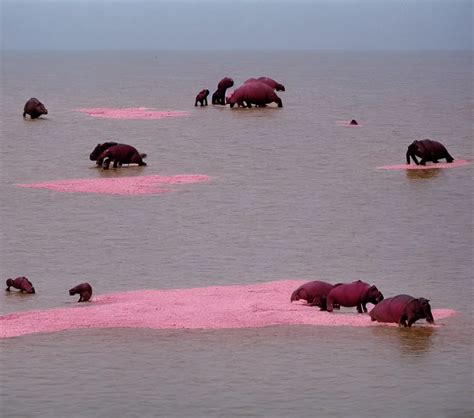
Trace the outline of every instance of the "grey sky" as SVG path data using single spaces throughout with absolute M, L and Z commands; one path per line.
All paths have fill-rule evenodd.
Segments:
M 204 0 L 145 1 L 121 0 L 1 0 L 1 35 L 3 49 L 403 49 L 472 49 L 472 28 L 472 0 L 235 0 L 208 1 Z

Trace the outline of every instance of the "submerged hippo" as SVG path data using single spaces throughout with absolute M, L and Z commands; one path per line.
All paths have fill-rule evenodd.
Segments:
M 333 288 L 329 293 L 327 297 L 327 311 L 330 312 L 333 310 L 335 304 L 346 307 L 351 307 L 356 306 L 358 313 L 367 312 L 366 304 L 370 302 L 375 305 L 383 300 L 383 295 L 377 288 L 375 285 L 370 285 L 359 280 L 348 284 L 341 284 Z
M 321 311 L 325 311 L 327 307 L 326 300 L 327 302 L 327 296 L 332 289 L 340 284 L 333 285 L 329 283 L 321 281 L 312 281 L 302 285 L 295 290 L 292 294 L 290 300 L 291 302 L 301 300 L 299 299 L 306 300 L 310 306 L 319 306 Z M 338 306 L 334 306 L 334 308 L 338 308 Z
M 69 290 L 69 293 L 71 296 L 79 293 L 80 297 L 78 301 L 79 302 L 88 302 L 92 295 L 92 288 L 90 284 L 88 283 L 82 283 Z
M 103 167 L 104 169 L 108 169 L 111 162 L 113 162 L 113 167 L 122 166 L 122 164 L 137 164 L 140 166 L 145 166 L 147 165 L 143 160 L 147 155 L 138 153 L 137 149 L 127 144 L 123 144 L 112 142 L 107 142 L 102 144 L 97 144 L 97 145 L 90 155 L 90 160 L 96 160 L 96 164 Z
M 434 320 L 431 312 L 431 308 L 428 300 L 424 298 L 416 298 L 412 296 L 404 294 L 403 294 L 385 299 L 378 304 L 371 310 L 370 314 L 372 321 L 396 323 L 404 327 L 411 327 L 411 325 L 419 319 L 425 319 L 429 324 L 434 324 Z
M 27 277 L 18 277 L 14 279 L 10 278 L 6 280 L 6 284 L 7 286 L 6 291 L 10 291 L 10 287 L 13 287 L 20 290 L 22 292 L 33 294 L 35 293 L 35 290 L 32 284 Z
M 42 114 L 46 115 L 49 113 L 48 112 L 44 105 L 36 98 L 31 98 L 25 103 L 24 107 L 23 118 L 25 118 L 27 114 L 30 115 L 31 119 L 35 119 L 40 117 Z

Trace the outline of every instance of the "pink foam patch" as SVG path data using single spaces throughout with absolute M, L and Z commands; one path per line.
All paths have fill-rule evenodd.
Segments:
M 46 182 L 26 184 L 17 184 L 17 186 L 27 188 L 46 189 L 59 192 L 72 193 L 90 193 L 120 195 L 147 195 L 165 193 L 175 190 L 167 187 L 173 185 L 181 185 L 209 181 L 210 177 L 203 175 L 176 175 L 172 176 L 152 175 L 148 176 L 124 177 L 89 179 L 78 179 L 62 180 L 51 182 Z
M 377 169 L 392 170 L 426 170 L 433 169 L 450 168 L 454 168 L 468 165 L 471 163 L 467 160 L 459 159 L 454 161 L 451 163 L 438 163 L 436 164 L 432 163 L 428 163 L 425 166 L 412 164 L 403 164 L 383 166 L 377 167 Z
M 300 280 L 282 280 L 260 284 L 227 286 L 217 286 L 202 288 L 159 290 L 143 290 L 94 296 L 91 302 L 76 304 L 72 307 L 16 313 L 0 316 L 0 338 L 7 338 L 36 333 L 46 333 L 81 328 L 139 328 L 162 329 L 216 329 L 249 328 L 282 325 L 349 326 L 367 326 L 382 325 L 371 321 L 369 315 L 356 314 L 355 309 L 333 313 L 323 312 L 299 302 L 290 304 L 290 296 L 293 290 L 305 282 Z M 435 321 L 455 315 L 455 311 L 447 309 L 432 310 Z
M 151 108 L 140 107 L 138 108 L 87 108 L 75 109 L 78 111 L 89 115 L 96 118 L 115 119 L 126 119 L 147 120 L 151 120 L 175 117 L 180 117 L 187 116 L 189 112 L 181 111 L 158 111 Z

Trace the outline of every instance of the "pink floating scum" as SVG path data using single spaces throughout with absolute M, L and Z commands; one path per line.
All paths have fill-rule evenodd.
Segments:
M 90 193 L 120 195 L 149 195 L 170 192 L 174 190 L 166 186 L 189 184 L 209 181 L 210 177 L 203 175 L 178 175 L 172 176 L 151 175 L 147 176 L 125 177 L 90 179 L 76 179 L 62 180 L 51 182 L 46 182 L 26 184 L 19 184 L 16 186 L 27 188 L 46 189 L 59 192 L 74 193 Z
M 151 108 L 141 107 L 137 108 L 85 108 L 77 109 L 77 111 L 84 113 L 96 118 L 115 119 L 124 119 L 147 120 L 161 119 L 166 118 L 187 116 L 189 112 L 181 111 L 158 111 Z
M 372 321 L 368 315 L 350 311 L 333 313 L 323 312 L 299 302 L 290 303 L 290 294 L 305 281 L 299 280 L 282 280 L 258 284 L 163 290 L 142 290 L 95 296 L 90 303 L 74 304 L 74 307 L 15 313 L 0 317 L 0 338 L 8 338 L 27 334 L 53 332 L 81 328 L 138 328 L 161 329 L 210 329 L 251 328 L 281 325 L 348 326 L 386 326 Z M 455 311 L 447 309 L 438 310 L 432 310 L 435 321 L 454 315 Z M 422 324 L 415 326 L 426 326 Z
M 425 165 L 407 164 L 403 164 L 383 166 L 377 167 L 377 169 L 392 170 L 423 170 L 447 168 L 454 168 L 469 165 L 469 160 L 458 159 L 453 161 L 452 163 L 445 163 L 447 162 L 439 163 L 429 163 Z

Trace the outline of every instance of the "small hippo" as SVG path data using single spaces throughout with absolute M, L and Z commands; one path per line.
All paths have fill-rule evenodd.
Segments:
M 69 293 L 71 296 L 76 294 L 80 294 L 80 298 L 79 298 L 78 302 L 85 302 L 89 301 L 92 295 L 92 288 L 90 284 L 88 283 L 82 283 L 69 290 Z
M 312 281 L 304 284 L 297 288 L 292 294 L 290 300 L 291 302 L 301 300 L 299 299 L 306 300 L 310 306 L 319 306 L 321 311 L 326 311 L 327 305 L 326 306 L 327 296 L 332 289 L 340 284 L 333 285 L 329 283 L 321 281 Z M 338 309 L 338 306 L 334 306 L 334 308 Z
M 33 294 L 35 293 L 35 290 L 32 284 L 27 277 L 18 277 L 14 279 L 10 278 L 6 280 L 6 284 L 7 286 L 6 291 L 10 291 L 10 287 L 13 287 L 20 290 L 22 292 Z
M 350 126 L 351 125 L 357 126 L 358 124 L 358 122 L 354 119 L 353 118 L 350 122 Z
M 195 106 L 197 106 L 198 102 L 199 102 L 201 106 L 207 106 L 208 104 L 207 98 L 210 92 L 206 89 L 202 90 L 201 90 L 196 97 L 195 102 Z
M 48 112 L 44 105 L 36 98 L 30 98 L 25 104 L 24 108 L 23 117 L 24 119 L 28 113 L 29 116 L 30 114 L 30 118 L 33 119 L 39 118 L 42 114 L 46 115 L 49 113 Z
M 96 164 L 103 167 L 105 170 L 109 168 L 109 164 L 113 162 L 113 167 L 122 166 L 122 164 L 137 164 L 140 166 L 144 166 L 148 165 L 142 160 L 146 158 L 146 154 L 140 154 L 135 147 L 131 146 L 132 145 L 118 143 L 114 144 L 109 142 L 110 143 L 98 144 L 94 150 L 90 155 L 90 160 L 96 159 Z M 99 152 L 102 148 L 102 152 Z
M 372 321 L 397 323 L 401 326 L 406 327 L 411 327 L 411 325 L 419 319 L 425 319 L 429 324 L 434 324 L 434 320 L 431 312 L 431 308 L 428 300 L 424 298 L 416 298 L 412 296 L 404 294 L 402 294 L 388 298 L 382 301 L 373 308 L 370 313 L 371 319 Z
M 368 284 L 359 280 L 348 284 L 341 284 L 333 288 L 329 293 L 327 297 L 327 311 L 332 313 L 335 303 L 345 307 L 351 307 L 356 306 L 358 313 L 367 312 L 366 304 L 370 302 L 375 305 L 383 300 L 383 295 L 374 284 L 371 286 Z

